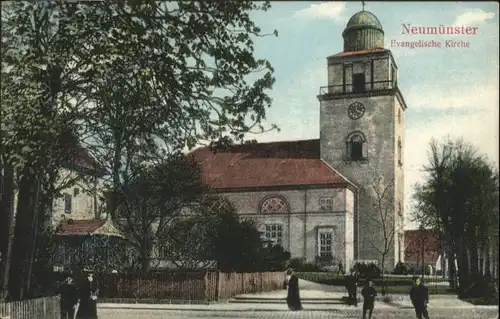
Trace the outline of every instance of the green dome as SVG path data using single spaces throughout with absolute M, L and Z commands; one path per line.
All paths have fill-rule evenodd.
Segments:
M 375 15 L 367 11 L 360 11 L 352 16 L 348 22 L 342 34 L 344 41 L 344 51 L 352 51 L 369 50 L 384 47 L 384 32 L 381 23 Z
M 375 15 L 368 11 L 360 11 L 352 16 L 348 22 L 346 28 L 344 32 L 351 28 L 368 27 L 378 29 L 383 32 L 383 29 L 381 24 L 377 17 Z

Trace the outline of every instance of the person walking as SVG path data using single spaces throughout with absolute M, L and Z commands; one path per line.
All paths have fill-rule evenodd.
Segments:
M 61 308 L 61 319 L 74 319 L 78 311 L 79 305 L 79 299 L 78 290 L 73 279 L 71 275 L 68 275 L 63 283 L 60 288 L 61 302 L 60 300 Z
M 86 277 L 83 281 L 79 290 L 80 292 L 80 307 L 77 314 L 76 318 L 81 319 L 98 319 L 97 312 L 97 298 L 99 293 L 99 289 L 93 273 L 91 270 L 85 269 Z
M 423 282 L 419 277 L 415 277 L 413 281 L 413 286 L 410 291 L 410 298 L 413 306 L 415 310 L 416 315 L 418 319 L 429 319 L 429 316 L 427 308 L 429 297 L 428 288 L 424 286 Z
M 287 304 L 289 309 L 293 311 L 298 311 L 303 309 L 302 306 L 300 298 L 298 282 L 298 277 L 294 274 L 292 269 L 287 270 L 287 275 L 290 276 L 288 281 L 288 285 Z
M 362 288 L 361 294 L 363 297 L 363 319 L 366 319 L 366 315 L 368 311 L 368 319 L 371 319 L 374 308 L 375 297 L 377 296 L 377 293 L 374 287 L 373 288 L 373 283 L 371 279 L 368 279 L 367 283 L 363 289 Z
M 340 275 L 344 275 L 344 271 L 342 261 L 339 261 L 337 275 L 342 274 Z

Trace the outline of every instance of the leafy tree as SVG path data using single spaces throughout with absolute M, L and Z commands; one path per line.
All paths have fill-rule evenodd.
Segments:
M 126 3 L 113 3 L 90 12 L 90 18 L 100 22 L 99 38 L 94 48 L 94 68 L 87 73 L 90 86 L 85 88 L 85 94 L 95 101 L 86 122 L 87 130 L 92 132 L 91 147 L 106 164 L 112 174 L 112 188 L 117 189 L 127 176 L 129 167 L 145 158 L 151 160 L 165 155 L 162 150 L 174 151 L 187 147 L 191 148 L 202 142 L 228 138 L 232 140 L 243 140 L 245 133 L 266 130 L 260 123 L 265 117 L 265 108 L 270 106 L 271 101 L 266 92 L 273 85 L 272 68 L 268 61 L 254 58 L 253 38 L 262 36 L 260 29 L 252 22 L 249 13 L 255 10 L 267 10 L 270 3 L 246 1 L 236 3 L 220 2 L 173 2 L 142 1 Z M 111 213 L 115 211 L 115 201 L 111 201 Z
M 145 0 L 105 3 L 55 1 L 11 2 L 2 8 L 2 158 L 6 173 L 13 170 L 15 176 L 9 173 L 2 177 L 2 185 L 13 185 L 12 178 L 19 179 L 19 192 L 12 260 L 12 297 L 21 300 L 29 275 L 34 254 L 36 231 L 32 226 L 40 215 L 39 203 L 44 197 L 45 178 L 61 166 L 62 151 L 55 138 L 69 126 L 74 129 L 80 142 L 89 144 L 92 150 L 111 172 L 112 199 L 111 210 L 113 214 L 117 207 L 116 195 L 142 161 L 158 161 L 164 154 L 176 151 L 183 147 L 228 136 L 235 140 L 242 140 L 245 134 L 256 128 L 264 130 L 261 124 L 271 100 L 267 94 L 274 81 L 269 61 L 255 59 L 253 39 L 263 34 L 249 16 L 252 11 L 269 9 L 269 2 L 163 2 Z M 4 205 L 7 216 L 12 216 L 11 205 Z
M 431 141 L 429 163 L 425 168 L 427 179 L 422 185 L 418 185 L 415 197 L 417 201 L 417 219 L 425 226 L 433 228 L 443 234 L 448 246 L 450 264 L 454 265 L 454 256 L 457 256 L 460 296 L 470 295 L 477 283 L 481 283 L 480 277 L 491 277 L 491 254 L 498 229 L 494 223 L 498 220 L 498 171 L 482 156 L 477 154 L 477 149 L 460 139 L 439 144 L 435 140 Z
M 204 189 L 201 179 L 201 173 L 199 168 L 192 158 L 179 154 L 173 154 L 162 163 L 154 166 L 144 166 L 140 168 L 140 172 L 127 184 L 121 188 L 117 213 L 116 224 L 124 233 L 135 251 L 139 254 L 140 264 L 143 270 L 148 270 L 151 264 L 151 257 L 152 251 L 159 238 L 165 231 L 170 222 L 180 214 L 183 209 L 190 207 L 195 203 L 200 201 Z
M 205 266 L 212 267 L 216 265 L 217 269 L 226 272 L 245 272 L 279 270 L 283 270 L 291 255 L 280 246 L 266 246 L 263 241 L 254 221 L 240 218 L 231 203 L 224 199 L 216 197 L 210 197 L 201 204 L 198 211 L 195 215 L 181 218 L 175 222 L 162 239 L 166 245 L 166 257 L 180 267 L 195 267 Z

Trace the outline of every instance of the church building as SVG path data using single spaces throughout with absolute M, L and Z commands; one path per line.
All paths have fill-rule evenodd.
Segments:
M 235 146 L 214 152 L 207 148 L 198 148 L 192 152 L 202 168 L 204 182 L 233 203 L 241 216 L 257 220 L 266 239 L 280 244 L 291 253 L 292 258 L 301 258 L 310 263 L 325 264 L 342 262 L 347 269 L 356 261 L 376 261 L 380 265 L 383 257 L 387 269 L 392 269 L 399 260 L 404 261 L 404 209 L 404 172 L 403 159 L 405 102 L 398 86 L 398 67 L 390 50 L 384 48 L 384 32 L 381 24 L 374 14 L 364 10 L 352 15 L 343 33 L 344 51 L 327 57 L 328 78 L 326 87 L 321 87 L 318 97 L 320 112 L 320 139 L 248 144 Z

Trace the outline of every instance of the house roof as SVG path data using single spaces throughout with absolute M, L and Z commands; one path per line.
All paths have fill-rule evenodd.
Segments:
M 81 220 L 67 219 L 62 222 L 59 226 L 56 231 L 56 235 L 61 236 L 83 236 L 94 235 L 122 237 L 121 233 L 120 233 L 112 223 L 110 219 L 102 220 Z
M 408 230 L 404 232 L 405 254 L 405 263 L 414 264 L 422 264 L 422 251 L 424 254 L 424 264 L 435 264 L 437 261 L 441 252 L 441 246 L 438 232 L 431 230 Z
M 280 186 L 336 185 L 345 187 L 352 184 L 320 159 L 320 139 L 308 140 L 245 144 L 228 147 L 214 151 L 207 147 L 198 148 L 190 153 L 194 157 L 201 167 L 204 182 L 207 186 L 217 189 L 252 188 Z

